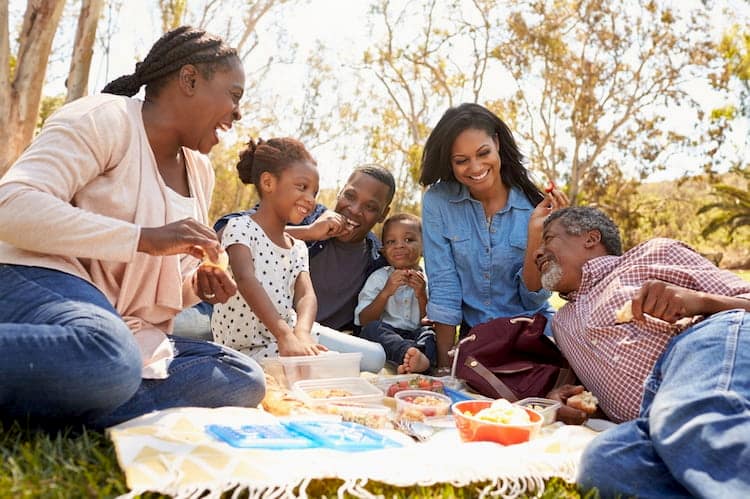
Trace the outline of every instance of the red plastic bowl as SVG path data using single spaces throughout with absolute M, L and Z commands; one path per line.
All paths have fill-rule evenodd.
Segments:
M 490 441 L 499 443 L 503 445 L 511 445 L 526 442 L 536 435 L 542 426 L 543 418 L 539 413 L 531 409 L 523 407 L 529 415 L 531 423 L 527 424 L 506 424 L 487 422 L 472 416 L 490 406 L 493 401 L 481 400 L 459 401 L 452 406 L 452 410 L 461 439 L 466 442 L 477 441 Z M 471 416 L 466 415 L 467 411 Z

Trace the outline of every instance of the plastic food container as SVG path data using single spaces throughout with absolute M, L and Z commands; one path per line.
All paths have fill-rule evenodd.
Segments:
M 442 393 L 443 390 L 435 390 L 436 386 L 442 385 L 442 388 L 449 388 L 458 390 L 462 389 L 462 384 L 460 380 L 449 376 L 437 377 L 420 374 L 404 374 L 392 376 L 379 376 L 372 381 L 380 389 L 388 396 L 394 396 L 387 393 L 395 391 L 391 388 L 395 385 L 402 385 L 397 389 L 400 391 L 406 389 L 416 390 L 425 389 Z M 426 387 L 424 381 L 430 382 Z
M 311 406 L 318 406 L 328 403 L 348 403 L 371 404 L 381 404 L 384 397 L 381 391 L 363 378 L 355 377 L 333 378 L 313 380 L 303 380 L 295 382 L 293 386 L 293 391 L 298 398 Z
M 543 419 L 542 415 L 527 407 L 522 407 L 528 414 L 531 422 L 527 424 L 506 424 L 490 422 L 474 417 L 475 414 L 491 405 L 493 401 L 485 400 L 476 400 L 458 402 L 451 407 L 461 439 L 466 442 L 477 441 L 489 441 L 499 443 L 503 445 L 511 445 L 526 442 L 537 435 L 542 425 Z
M 547 425 L 556 421 L 556 415 L 558 408 L 562 405 L 559 401 L 543 398 L 533 397 L 529 397 L 516 402 L 515 405 L 526 407 L 534 410 L 540 413 L 543 418 L 543 425 Z
M 330 352 L 312 356 L 293 356 L 273 358 L 263 361 L 263 367 L 266 372 L 275 378 L 282 386 L 291 387 L 300 380 L 353 377 L 358 377 L 360 373 L 360 365 L 362 354 L 358 352 L 352 353 L 342 353 Z
M 329 414 L 339 415 L 343 421 L 357 423 L 375 429 L 382 429 L 388 427 L 391 410 L 386 407 L 381 405 L 339 402 L 329 402 L 322 405 L 320 409 Z
M 436 392 L 421 390 L 404 390 L 396 393 L 394 397 L 396 401 L 396 415 L 397 419 L 404 419 L 414 421 L 423 421 L 428 418 L 447 415 L 450 409 L 451 399 L 447 396 Z

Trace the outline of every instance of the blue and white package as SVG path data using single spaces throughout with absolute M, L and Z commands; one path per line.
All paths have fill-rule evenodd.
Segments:
M 289 429 L 281 424 L 245 425 L 238 427 L 233 427 L 213 424 L 205 427 L 206 432 L 224 441 L 234 447 L 278 450 L 301 449 L 320 447 L 319 443 L 310 439 L 299 433 Z
M 283 423 L 287 428 L 319 443 L 320 447 L 344 451 L 366 451 L 397 447 L 401 447 L 401 444 L 368 427 L 357 423 L 336 421 L 296 421 Z

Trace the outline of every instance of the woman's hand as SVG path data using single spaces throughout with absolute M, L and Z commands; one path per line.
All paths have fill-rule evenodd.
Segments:
M 536 231 L 541 235 L 544 221 L 548 215 L 557 210 L 569 206 L 569 200 L 563 192 L 555 188 L 554 187 L 551 191 L 547 192 L 543 200 L 536 206 L 531 215 L 529 223 L 529 231 Z
M 206 255 L 211 261 L 218 261 L 219 254 L 222 250 L 216 233 L 210 228 L 191 217 L 159 227 L 142 227 L 137 251 L 159 256 L 182 254 L 188 254 L 200 260 Z
M 224 303 L 237 292 L 237 284 L 228 273 L 224 270 L 215 266 L 205 265 L 200 265 L 196 271 L 194 277 L 194 291 L 202 300 L 212 304 L 220 303 Z

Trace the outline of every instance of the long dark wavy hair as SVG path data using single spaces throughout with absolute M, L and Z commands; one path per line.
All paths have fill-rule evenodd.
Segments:
M 430 186 L 439 181 L 457 182 L 451 164 L 451 153 L 454 141 L 466 129 L 484 130 L 489 136 L 498 138 L 501 163 L 501 179 L 506 188 L 516 187 L 520 189 L 534 206 L 540 202 L 544 196 L 537 186 L 533 183 L 526 168 L 523 164 L 523 157 L 519 150 L 508 126 L 498 117 L 483 106 L 473 103 L 464 103 L 456 107 L 449 108 L 440 119 L 426 141 L 422 157 L 419 183 L 424 186 Z

